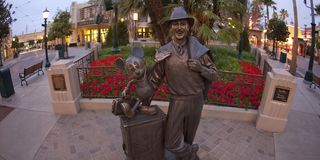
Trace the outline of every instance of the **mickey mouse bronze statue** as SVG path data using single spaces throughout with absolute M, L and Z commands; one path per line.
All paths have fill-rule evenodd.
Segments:
M 141 48 L 135 47 L 133 50 L 132 56 L 128 57 L 125 62 L 121 59 L 118 59 L 116 62 L 117 67 L 123 71 L 125 71 L 128 76 L 130 80 L 127 84 L 125 88 L 122 92 L 122 98 L 118 99 L 118 103 L 114 102 L 114 106 L 120 107 L 124 115 L 130 118 L 134 117 L 135 113 L 137 109 L 141 112 L 146 114 L 153 115 L 157 113 L 156 108 L 150 105 L 154 91 L 153 87 L 152 87 L 147 78 L 147 68 L 143 59 L 144 53 Z M 136 92 L 136 97 L 128 97 L 128 93 L 129 89 L 134 84 Z M 129 99 L 132 98 L 136 100 L 134 104 L 126 102 L 125 103 L 125 99 Z

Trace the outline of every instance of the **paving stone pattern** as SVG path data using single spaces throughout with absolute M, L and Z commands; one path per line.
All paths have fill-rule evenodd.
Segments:
M 38 151 L 34 159 L 37 160 L 74 160 L 124 160 L 125 158 L 122 149 L 122 140 L 120 128 L 120 122 L 119 118 L 114 116 L 108 111 L 81 111 L 77 116 L 61 116 L 44 141 Z M 195 142 L 201 146 L 198 154 L 201 160 L 260 160 L 274 160 L 274 140 L 272 134 L 259 132 L 255 128 L 254 123 L 243 122 L 210 118 L 202 118 L 196 137 Z

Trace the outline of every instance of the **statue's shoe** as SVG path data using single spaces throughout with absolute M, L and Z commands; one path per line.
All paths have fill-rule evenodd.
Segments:
M 123 112 L 126 117 L 130 118 L 134 117 L 135 113 L 131 110 L 131 106 L 127 103 L 124 102 L 120 104 L 122 112 Z
M 197 154 L 197 152 L 199 149 L 199 145 L 197 144 L 192 144 L 191 149 L 191 155 L 190 160 L 199 160 L 199 158 Z
M 143 114 L 153 115 L 157 113 L 156 107 L 146 106 L 142 106 L 139 108 L 140 112 L 145 113 Z

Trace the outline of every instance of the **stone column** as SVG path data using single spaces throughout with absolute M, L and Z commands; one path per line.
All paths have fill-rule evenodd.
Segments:
M 293 98 L 295 94 L 297 84 L 295 78 L 284 69 L 273 69 L 272 72 L 268 72 L 265 84 L 264 91 L 260 106 L 258 112 L 256 127 L 258 130 L 262 130 L 272 132 L 283 132 L 286 127 L 288 119 L 288 113 L 291 107 Z
M 53 109 L 54 112 L 60 114 L 76 114 L 78 113 L 80 109 L 80 105 L 79 101 L 81 96 L 79 81 L 78 76 L 78 72 L 75 65 L 72 60 L 60 60 L 56 62 L 48 69 L 48 77 L 52 99 L 52 103 Z
M 260 63 L 259 67 L 262 72 L 264 70 L 264 66 L 265 62 L 264 64 L 265 60 L 269 59 L 268 58 L 268 55 L 267 55 L 265 50 L 263 49 L 259 49 L 260 51 L 259 50 L 260 57 L 259 55 L 260 59 Z
M 94 52 L 94 61 L 97 61 L 99 58 L 99 52 L 101 49 L 101 44 L 99 43 L 94 42 L 92 43 L 91 44 L 92 48 L 91 48 Z
M 256 56 L 256 52 L 257 48 L 253 46 L 251 46 L 250 51 L 251 54 L 255 54 Z

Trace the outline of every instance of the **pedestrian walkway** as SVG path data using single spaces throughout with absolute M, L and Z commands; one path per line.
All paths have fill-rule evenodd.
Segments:
M 17 108 L 4 119 L 0 124 L 0 160 L 55 160 L 65 159 L 120 160 L 124 159 L 124 154 L 122 150 L 122 142 L 119 118 L 111 114 L 110 111 L 81 111 L 78 115 L 72 116 L 60 116 L 52 113 L 51 99 L 49 92 L 48 80 L 45 72 L 45 75 L 30 80 L 30 85 L 25 87 L 15 86 L 16 94 L 7 99 L 0 98 L 0 104 L 11 106 Z M 201 145 L 198 153 L 201 160 L 232 160 L 236 159 L 245 160 L 316 160 L 320 159 L 320 152 L 318 152 L 320 145 L 320 89 L 310 89 L 308 85 L 304 84 L 302 78 L 297 78 L 297 92 L 294 98 L 291 110 L 289 114 L 288 126 L 284 133 L 273 134 L 256 130 L 254 123 L 219 119 L 213 118 L 202 118 L 200 124 L 196 137 L 195 142 Z M 73 51 L 69 50 L 70 55 L 78 55 L 87 51 L 78 48 Z
M 300 71 L 300 74 L 304 77 L 305 74 L 308 69 L 309 63 L 310 59 L 309 61 L 309 56 L 304 57 L 302 56 L 297 56 L 297 68 L 298 66 L 297 70 L 298 74 Z M 319 77 L 320 77 L 320 64 L 318 62 L 314 61 L 313 66 L 313 74 L 314 74 Z
M 46 136 L 59 118 L 59 115 L 56 115 L 52 112 L 51 97 L 49 90 L 49 85 L 46 71 L 45 72 L 44 76 L 38 76 L 36 75 L 28 79 L 29 85 L 27 86 L 20 86 L 20 84 L 15 86 L 15 94 L 7 98 L 0 98 L 0 104 L 15 108 L 5 119 L 0 122 L 0 160 L 32 160 Z M 89 52 L 83 48 L 69 48 L 69 54 L 77 58 Z M 56 55 L 51 64 L 58 60 Z

